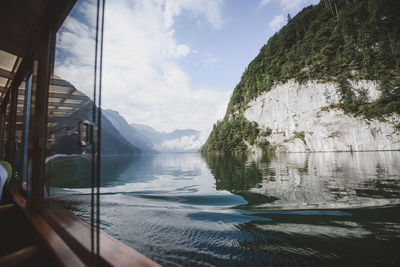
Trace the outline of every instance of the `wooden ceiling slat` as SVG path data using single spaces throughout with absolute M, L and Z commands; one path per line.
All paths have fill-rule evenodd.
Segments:
M 87 96 L 83 95 L 64 94 L 60 93 L 49 92 L 49 97 L 59 98 L 66 99 L 71 99 L 82 100 L 86 101 L 90 99 Z
M 55 98 L 66 99 L 72 99 L 77 100 L 88 101 L 89 99 L 90 98 L 84 95 L 78 95 L 65 93 L 59 93 L 49 92 L 49 97 Z M 19 95 L 24 95 L 24 90 L 19 90 Z
M 54 85 L 55 86 L 69 87 L 73 87 L 73 85 L 65 80 L 55 78 L 51 78 L 50 81 L 50 86 Z
M 61 102 L 48 102 L 48 106 L 60 106 L 65 107 L 78 108 L 82 107 L 87 104 L 87 102 L 75 103 L 65 103 L 65 102 L 61 104 L 59 103 Z M 24 104 L 24 101 L 19 99 L 18 104 Z
M 3 77 L 10 79 L 14 78 L 13 77 L 12 73 L 6 70 L 2 69 L 0 69 L 0 76 Z

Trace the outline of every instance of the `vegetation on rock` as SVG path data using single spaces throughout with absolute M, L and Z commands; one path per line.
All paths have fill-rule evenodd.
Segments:
M 321 0 L 319 4 L 307 7 L 294 17 L 262 47 L 257 57 L 248 65 L 234 91 L 230 100 L 225 118 L 216 124 L 203 150 L 208 152 L 215 151 L 231 152 L 246 150 L 245 141 L 253 145 L 258 135 L 257 129 L 246 130 L 242 125 L 250 125 L 251 121 L 244 123 L 245 119 L 241 117 L 249 102 L 264 92 L 268 91 L 275 85 L 293 79 L 301 83 L 313 80 L 324 82 L 336 82 L 341 96 L 341 102 L 332 108 L 341 108 L 346 112 L 370 118 L 379 118 L 394 113 L 400 114 L 400 1 L 396 0 Z M 368 102 L 365 92 L 361 91 L 355 94 L 348 81 L 362 79 L 379 81 L 381 93 L 380 98 L 372 102 Z

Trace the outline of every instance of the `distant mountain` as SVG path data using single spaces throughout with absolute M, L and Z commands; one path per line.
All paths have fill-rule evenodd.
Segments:
M 191 129 L 179 129 L 172 132 L 159 132 L 151 127 L 146 125 L 136 124 L 130 124 L 131 127 L 135 129 L 150 142 L 152 143 L 152 147 L 156 150 L 162 153 L 174 153 L 197 152 L 200 148 L 202 144 L 200 138 L 200 131 L 195 130 Z
M 79 154 L 83 152 L 83 148 L 77 144 L 77 122 L 90 119 L 90 115 L 92 111 L 92 102 L 88 101 L 86 105 L 80 107 L 77 111 L 66 117 L 58 117 L 50 120 L 54 125 L 52 128 L 52 132 L 57 133 L 54 142 L 51 147 L 54 153 L 63 154 Z M 139 148 L 135 147 L 126 140 L 106 117 L 102 115 L 101 149 L 102 154 L 138 154 L 141 152 Z
M 127 121 L 116 111 L 108 109 L 103 111 L 104 115 L 112 124 L 127 141 L 132 145 L 140 149 L 144 153 L 154 153 L 158 152 L 153 148 L 153 143 L 146 136 L 146 134 L 144 134 L 129 125 Z
M 198 151 L 202 144 L 199 138 L 200 136 L 200 132 L 192 129 L 181 129 L 170 132 L 159 132 L 147 125 L 135 124 L 130 124 L 116 111 L 108 109 L 102 112 L 105 116 L 128 142 L 134 146 L 139 148 L 143 153 L 155 153 L 159 152 L 164 153 L 175 153 L 194 152 Z
M 200 149 L 202 143 L 200 140 L 200 131 L 189 129 L 180 129 L 169 132 L 159 132 L 147 125 L 137 124 L 128 124 L 126 120 L 116 111 L 108 109 L 103 112 L 105 116 L 128 142 L 134 146 L 139 148 L 143 153 L 173 153 L 196 152 Z
M 109 110 L 102 110 L 101 119 L 101 153 L 106 154 L 130 154 L 168 152 L 173 153 L 194 152 L 198 151 L 202 144 L 199 138 L 201 132 L 190 129 L 175 130 L 171 132 L 158 132 L 149 126 L 136 124 L 129 125 L 127 121 L 116 111 Z M 79 95 L 83 100 L 81 105 L 74 107 L 74 111 L 68 115 L 64 116 L 49 116 L 49 122 L 51 125 L 49 132 L 50 139 L 48 145 L 49 153 L 54 154 L 80 154 L 91 150 L 91 146 L 84 148 L 78 144 L 78 123 L 87 120 L 92 121 L 93 105 L 92 100 L 68 82 L 58 77 L 56 78 L 58 83 L 66 84 L 64 89 L 74 93 L 74 95 Z M 66 103 L 64 107 L 60 104 L 60 109 L 69 107 L 70 103 Z

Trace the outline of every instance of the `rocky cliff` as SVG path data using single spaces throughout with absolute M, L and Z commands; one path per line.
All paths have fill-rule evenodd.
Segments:
M 270 136 L 259 136 L 257 142 L 266 140 L 278 151 L 296 152 L 343 151 L 393 150 L 400 150 L 400 132 L 396 127 L 400 122 L 399 114 L 394 114 L 380 118 L 368 119 L 346 113 L 341 108 L 335 108 L 340 102 L 341 97 L 337 89 L 338 85 L 334 83 L 324 83 L 313 81 L 301 84 L 292 80 L 273 87 L 270 91 L 263 93 L 248 104 L 248 108 L 244 110 L 244 116 L 247 120 L 256 122 L 263 131 L 270 131 Z M 374 81 L 361 80 L 350 82 L 353 91 L 358 92 L 362 91 L 365 95 L 368 102 L 376 101 L 380 96 L 379 82 Z M 251 150 L 261 150 L 257 145 L 249 146 Z
M 343 151 L 400 150 L 400 1 L 390 0 L 370 0 L 366 1 L 338 0 L 322 0 L 318 5 L 306 7 L 294 17 L 262 47 L 259 54 L 246 68 L 239 83 L 234 90 L 224 119 L 216 123 L 202 151 L 227 153 L 247 151 L 275 151 L 298 152 Z

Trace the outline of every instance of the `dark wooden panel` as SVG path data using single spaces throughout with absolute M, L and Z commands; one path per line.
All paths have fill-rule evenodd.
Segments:
M 41 4 L 42 0 L 2 0 L 0 3 L 0 49 L 19 56 L 23 56 L 25 51 L 25 47 L 29 37 L 30 36 L 39 17 Z

